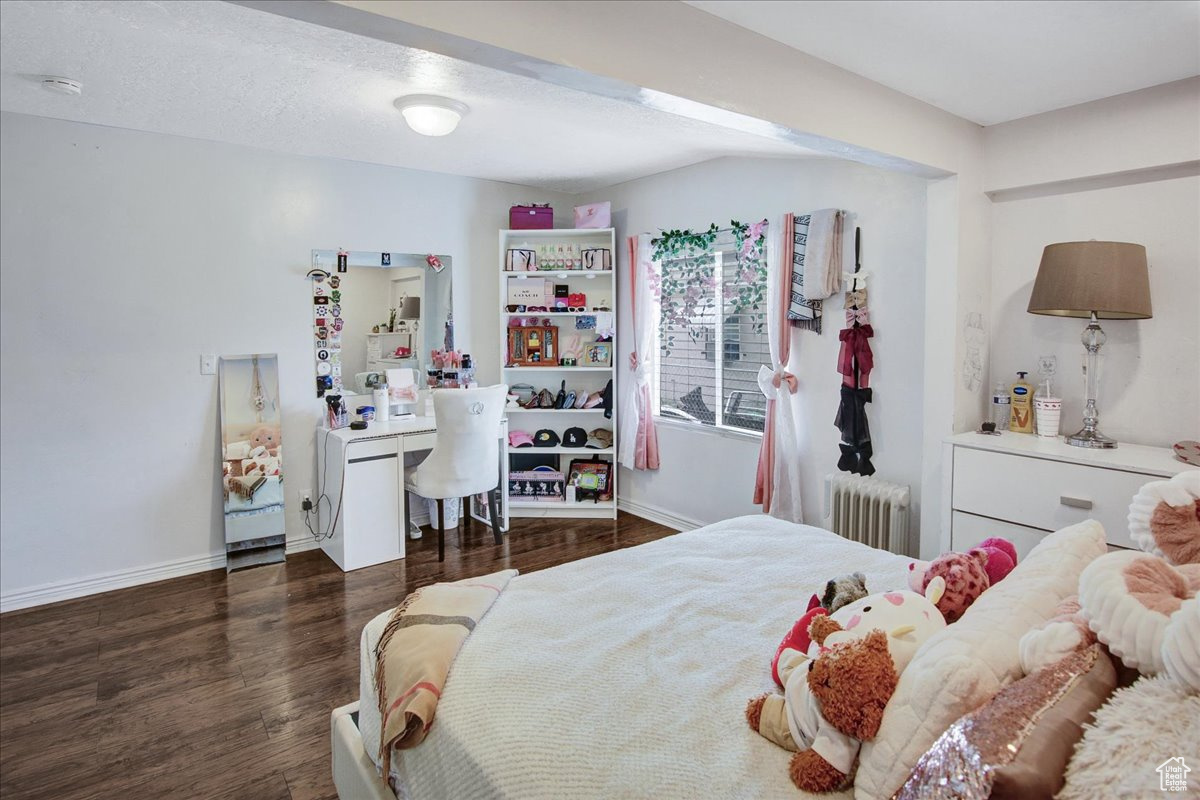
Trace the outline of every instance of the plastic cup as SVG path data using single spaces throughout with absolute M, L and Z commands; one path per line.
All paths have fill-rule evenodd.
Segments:
M 1052 397 L 1035 397 L 1034 404 L 1037 436 L 1055 438 L 1059 435 L 1062 402 L 1062 398 Z

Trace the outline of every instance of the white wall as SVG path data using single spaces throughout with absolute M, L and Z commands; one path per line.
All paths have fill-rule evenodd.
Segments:
M 1081 427 L 1084 386 L 1080 370 L 1083 353 L 1080 336 L 1087 321 L 1027 314 L 1026 308 L 1044 245 L 1055 242 L 1094 239 L 1136 242 L 1146 246 L 1149 263 L 1153 319 L 1133 321 L 1101 321 L 1108 340 L 1102 349 L 1100 409 L 1101 430 L 1120 441 L 1162 446 L 1200 436 L 1200 256 L 1200 178 L 1193 177 L 995 204 L 993 211 L 994 230 L 992 292 L 994 326 L 991 368 L 993 379 L 1011 383 L 1018 369 L 1029 371 L 1036 381 L 1038 356 L 1047 355 L 1057 358 L 1056 390 L 1064 399 L 1062 426 L 1068 434 Z
M 1200 182 L 1195 169 L 1176 169 L 1200 158 L 1200 77 L 1029 117 L 986 129 L 987 189 L 997 200 L 992 206 L 991 289 L 991 380 L 1011 381 L 1018 368 L 1036 374 L 1036 357 L 1048 354 L 1057 358 L 1057 384 L 1064 398 L 1063 427 L 1076 431 L 1082 422 L 1081 320 L 1028 315 L 1025 310 L 1044 245 L 1056 242 L 1091 239 L 1139 242 L 1147 247 L 1154 318 L 1145 321 L 1102 321 L 1108 340 L 1102 351 L 1101 429 L 1118 440 L 1160 446 L 1200 435 L 1200 304 Z
M 220 564 L 213 556 L 224 552 L 219 487 L 216 378 L 199 374 L 200 353 L 278 352 L 280 359 L 289 542 L 302 542 L 306 535 L 296 494 L 312 487 L 315 401 L 310 290 L 304 277 L 312 247 L 450 254 L 455 268 L 480 277 L 456 284 L 460 336 L 474 344 L 484 381 L 496 378 L 500 347 L 485 326 L 472 341 L 471 320 L 493 319 L 496 312 L 496 234 L 511 203 L 542 196 L 569 210 L 570 204 L 551 194 L 519 186 L 356 163 L 278 155 L 254 149 L 4 113 L 0 117 L 0 415 L 0 603 L 9 607 Z
M 1020 119 L 983 129 L 986 152 L 985 190 L 994 191 L 1200 160 L 1200 76 Z
M 619 251 L 620 287 L 628 286 L 628 267 L 624 236 L 673 228 L 705 228 L 712 222 L 747 221 L 831 207 L 850 209 L 863 230 L 864 269 L 873 273 L 869 286 L 872 323 L 877 332 L 872 344 L 878 364 L 871 377 L 876 399 L 868 409 L 879 477 L 911 485 L 916 499 L 920 496 L 922 398 L 926 180 L 838 160 L 723 159 L 629 182 L 588 196 L 589 201 L 611 199 L 621 241 Z M 705 523 L 761 510 L 751 500 L 760 440 L 664 425 L 658 426 L 663 466 L 656 472 L 621 471 L 619 491 L 623 501 L 675 517 Z M 838 332 L 845 324 L 840 295 L 827 302 L 824 334 L 801 331 L 794 336 L 792 370 L 800 379 L 798 402 L 802 417 L 804 521 L 819 523 L 824 475 L 836 470 L 838 432 L 832 423 L 838 407 L 840 376 L 837 372 Z M 627 294 L 621 294 L 619 326 L 628 331 L 629 317 Z M 619 337 L 620 365 L 628 364 L 629 336 Z

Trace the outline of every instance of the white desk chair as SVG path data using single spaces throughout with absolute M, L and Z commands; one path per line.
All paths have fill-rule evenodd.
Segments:
M 499 428 L 506 404 L 508 388 L 505 384 L 481 388 L 434 391 L 434 407 L 437 430 L 435 443 L 428 457 L 414 470 L 406 484 L 406 489 L 437 502 L 438 553 L 440 562 L 444 560 L 444 500 L 468 497 L 487 492 L 489 513 L 496 544 L 502 543 L 499 516 Z M 409 528 L 406 502 L 405 531 Z

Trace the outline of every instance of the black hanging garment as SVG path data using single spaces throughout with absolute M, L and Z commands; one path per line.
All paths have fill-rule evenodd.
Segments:
M 870 402 L 872 390 L 868 388 L 854 388 L 843 385 L 841 389 L 841 398 L 835 422 L 842 434 L 840 444 L 841 456 L 837 464 L 839 470 L 867 476 L 871 475 L 876 471 L 870 460 L 872 454 L 872 446 L 866 413 L 865 404 Z
M 851 286 L 847 296 L 846 320 L 849 326 L 840 332 L 841 347 L 838 367 L 843 381 L 835 424 L 841 433 L 839 446 L 841 453 L 837 466 L 839 470 L 870 477 L 876 471 L 870 459 L 873 453 L 865 406 L 872 400 L 872 391 L 869 387 L 870 373 L 873 367 L 873 354 L 868 341 L 873 335 L 866 306 L 866 290 Z M 855 246 L 856 254 L 856 273 L 861 269 L 859 232 L 856 228 Z

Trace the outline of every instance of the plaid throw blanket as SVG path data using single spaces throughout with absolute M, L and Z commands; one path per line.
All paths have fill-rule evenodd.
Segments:
M 791 296 L 786 318 L 792 326 L 821 333 L 822 319 L 822 300 L 840 291 L 842 260 L 841 240 L 844 212 L 837 209 L 827 209 L 794 217 L 792 275 Z M 790 232 L 784 231 L 786 237 Z
M 382 720 L 380 747 L 383 775 L 389 774 L 392 748 L 410 748 L 422 742 L 432 725 L 438 701 L 451 665 L 466 638 L 518 571 L 505 570 L 486 576 L 424 587 L 408 596 L 389 618 L 375 651 L 375 678 L 377 697 Z

